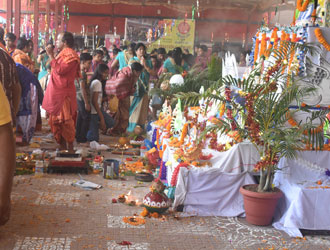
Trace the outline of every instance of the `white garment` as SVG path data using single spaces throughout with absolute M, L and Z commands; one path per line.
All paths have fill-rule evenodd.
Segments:
M 102 90 L 102 84 L 99 80 L 95 79 L 91 84 L 90 88 L 91 100 L 91 114 L 97 114 L 97 112 L 93 104 L 93 100 L 92 100 L 94 92 L 98 92 L 98 104 L 101 109 L 102 101 L 102 95 L 103 97 Z

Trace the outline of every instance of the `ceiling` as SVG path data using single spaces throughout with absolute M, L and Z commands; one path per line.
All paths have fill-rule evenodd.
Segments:
M 255 10 L 258 11 L 264 11 L 273 10 L 277 6 L 285 4 L 288 0 L 199 0 L 199 10 L 203 10 L 213 8 L 226 10 L 233 9 L 239 9 L 249 11 Z M 180 9 L 191 10 L 192 5 L 197 6 L 197 0 L 67 0 L 70 2 L 78 2 L 92 4 L 107 4 L 114 3 L 112 4 L 121 3 L 132 5 L 137 5 L 152 6 L 159 5 L 167 7 L 173 9 L 180 7 Z

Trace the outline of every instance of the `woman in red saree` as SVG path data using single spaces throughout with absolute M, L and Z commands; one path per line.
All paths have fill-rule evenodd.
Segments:
M 77 53 L 72 49 L 74 45 L 74 39 L 72 34 L 68 32 L 65 32 L 58 35 L 56 43 L 57 47 L 60 51 L 60 52 L 55 59 L 52 47 L 47 47 L 46 50 L 51 60 L 50 64 L 52 69 L 49 83 L 46 90 L 42 107 L 49 113 L 49 123 L 55 139 L 60 145 L 60 150 L 69 150 L 70 153 L 74 152 L 73 145 L 75 137 L 75 124 L 74 119 L 77 110 L 76 89 L 75 90 L 74 80 L 80 76 L 80 62 Z

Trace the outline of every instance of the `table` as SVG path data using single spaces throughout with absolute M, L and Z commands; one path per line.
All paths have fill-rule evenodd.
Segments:
M 228 151 L 220 152 L 210 149 L 203 149 L 203 154 L 207 155 L 211 153 L 214 156 L 209 160 L 212 164 L 212 169 L 217 169 L 221 172 L 237 174 L 244 172 L 252 172 L 255 164 L 260 158 L 258 153 L 255 147 L 249 142 L 241 142 L 243 143 L 236 144 L 230 149 Z M 170 163 L 167 168 L 167 180 L 169 184 L 173 173 L 176 167 L 179 163 L 174 159 L 174 151 L 176 150 L 169 146 L 167 146 L 164 152 L 163 157 L 163 161 L 165 162 L 169 161 Z M 164 140 L 164 144 L 169 141 Z
M 228 173 L 224 172 L 219 168 L 208 168 L 196 169 L 196 168 L 189 170 L 185 168 L 181 168 L 178 176 L 178 180 L 175 192 L 175 199 L 173 205 L 174 209 L 179 205 L 183 204 L 185 214 L 189 216 L 193 215 L 196 216 L 226 216 L 231 217 L 240 216 L 244 216 L 245 212 L 243 205 L 243 198 L 239 191 L 240 187 L 247 184 L 254 184 L 255 180 L 250 173 L 246 171 L 241 173 Z
M 320 230 L 330 230 L 330 188 L 320 188 L 330 186 L 330 177 L 325 175 L 325 170 L 330 167 L 330 152 L 326 151 L 317 152 L 313 151 L 298 152 L 298 159 L 290 159 L 282 158 L 279 163 L 279 167 L 283 170 L 277 172 L 275 176 L 274 183 L 277 187 L 281 189 L 284 195 L 279 201 L 277 208 L 273 225 L 275 228 L 284 231 L 293 237 L 303 237 L 299 229 Z M 317 184 L 318 179 L 322 181 L 322 185 Z
M 212 153 L 214 157 L 211 159 L 212 167 L 197 168 L 193 168 L 189 170 L 185 168 L 181 168 L 179 174 L 175 194 L 175 198 L 173 206 L 175 208 L 180 205 L 184 205 L 184 211 L 187 215 L 210 216 L 243 216 L 245 212 L 243 206 L 243 198 L 238 189 L 243 185 L 256 183 L 251 173 L 254 165 L 259 160 L 259 154 L 253 145 L 247 142 L 243 142 L 235 145 L 227 151 L 223 152 L 207 149 L 202 150 L 204 154 Z M 167 178 L 170 179 L 177 164 L 173 164 L 167 168 Z M 168 155 L 164 156 L 172 160 L 171 150 L 169 147 Z

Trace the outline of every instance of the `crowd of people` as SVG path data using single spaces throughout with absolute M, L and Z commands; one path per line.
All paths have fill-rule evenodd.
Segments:
M 37 59 L 33 55 L 33 42 L 23 37 L 18 38 L 12 33 L 5 34 L 4 30 L 0 27 L 0 82 L 2 86 L 0 90 L 0 145 L 5 145 L 0 153 L 0 158 L 5 164 L 0 165 L 0 171 L 4 174 L 0 175 L 0 224 L 4 224 L 9 219 L 10 201 L 10 192 L 15 162 L 15 144 L 28 145 L 36 130 L 41 129 L 41 106 L 46 112 L 46 116 L 55 140 L 59 145 L 59 149 L 74 152 L 74 142 L 81 143 L 99 140 L 99 132 L 108 135 L 120 135 L 131 132 L 139 125 L 143 130 L 148 120 L 148 113 L 151 107 L 148 92 L 150 86 L 156 87 L 160 75 L 168 72 L 174 74 L 181 73 L 196 65 L 202 70 L 206 68 L 209 60 L 208 48 L 204 45 L 196 47 L 196 57 L 179 47 L 167 52 L 164 48 L 155 49 L 148 55 L 146 46 L 142 43 L 132 43 L 128 46 L 117 47 L 113 45 L 109 51 L 104 47 L 91 51 L 84 49 L 76 52 L 74 38 L 71 33 L 65 32 L 58 35 L 55 46 L 52 42 L 48 42 L 40 51 Z

